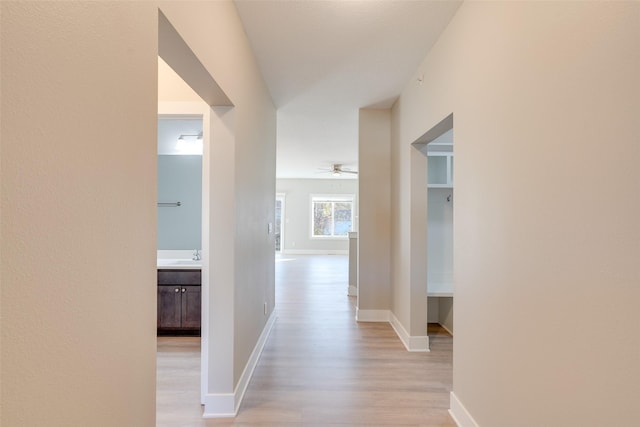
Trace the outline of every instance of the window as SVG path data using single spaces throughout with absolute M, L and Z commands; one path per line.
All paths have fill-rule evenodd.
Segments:
M 349 232 L 353 230 L 353 215 L 354 197 L 351 195 L 343 195 L 341 196 L 313 196 L 311 209 L 312 213 L 312 237 L 320 238 L 335 237 L 347 237 Z
M 284 241 L 283 236 L 284 232 L 283 227 L 283 221 L 285 206 L 285 196 L 282 194 L 276 194 L 275 209 L 275 248 L 276 252 L 281 252 Z

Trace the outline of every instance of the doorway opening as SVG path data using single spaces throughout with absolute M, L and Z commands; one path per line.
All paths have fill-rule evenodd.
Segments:
M 201 284 L 202 216 L 202 116 L 158 116 L 158 128 L 157 196 L 158 200 L 157 221 L 157 266 L 158 270 L 157 299 L 157 336 L 182 336 L 186 335 L 199 336 L 201 331 Z
M 194 382 L 189 384 L 188 402 L 204 404 L 205 412 L 216 405 L 218 395 L 211 390 L 233 390 L 233 310 L 229 310 L 229 295 L 233 295 L 234 283 L 231 279 L 234 267 L 233 248 L 235 240 L 234 228 L 230 226 L 234 213 L 228 206 L 233 206 L 235 190 L 233 181 L 229 182 L 228 176 L 234 176 L 234 164 L 227 159 L 234 159 L 235 141 L 234 111 L 232 103 L 163 13 L 158 12 L 158 114 L 175 115 L 196 115 L 202 117 L 202 132 L 183 135 L 183 144 L 191 138 L 202 142 L 201 241 L 201 253 L 192 255 L 186 262 L 190 263 L 199 256 L 201 264 L 200 277 L 201 332 L 196 354 L 189 357 L 193 365 Z M 170 410 L 171 406 L 160 405 L 162 401 L 177 394 L 165 388 L 165 394 L 157 396 L 157 409 Z M 183 384 L 179 376 L 176 384 Z M 163 383 L 159 377 L 158 388 Z M 170 204 L 181 200 L 169 200 Z M 212 136 L 216 132 L 215 144 Z M 182 286 L 177 293 L 182 294 Z M 194 297 L 191 302 L 197 305 Z M 171 373 L 170 369 L 163 373 Z
M 183 400 L 198 404 L 201 400 L 201 365 L 203 342 L 203 320 L 208 306 L 204 298 L 208 293 L 208 266 L 203 263 L 205 243 L 208 238 L 208 229 L 204 221 L 208 212 L 204 203 L 209 192 L 209 182 L 206 176 L 207 166 L 203 160 L 204 149 L 210 133 L 205 123 L 209 107 L 166 62 L 158 57 L 158 101 L 157 192 L 157 237 L 158 288 L 157 323 L 158 342 L 157 353 L 157 419 L 167 419 L 176 406 L 167 405 L 169 396 L 180 395 Z
M 449 115 L 420 138 L 413 144 L 426 158 L 426 206 L 426 237 L 422 245 L 426 247 L 426 278 L 425 289 L 427 297 L 427 335 L 453 334 L 453 301 L 454 297 L 453 278 L 453 234 L 454 190 L 454 144 L 453 115 Z

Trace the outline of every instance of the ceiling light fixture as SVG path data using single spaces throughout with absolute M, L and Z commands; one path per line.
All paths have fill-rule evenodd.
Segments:
M 180 134 L 177 140 L 175 148 L 177 154 L 191 154 L 195 155 L 203 153 L 203 132 L 199 132 L 198 134 Z

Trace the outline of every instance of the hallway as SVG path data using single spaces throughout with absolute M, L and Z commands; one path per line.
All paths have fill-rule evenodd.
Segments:
M 234 426 L 430 426 L 456 426 L 447 413 L 452 377 L 452 338 L 446 335 L 431 336 L 431 353 L 408 353 L 388 323 L 356 323 L 355 318 L 355 298 L 346 296 L 348 271 L 347 256 L 283 256 L 276 257 L 276 301 L 277 319 L 255 371 L 237 418 L 233 420 L 201 420 L 198 402 L 199 372 L 199 340 L 191 338 L 158 338 L 158 360 L 157 425 L 162 427 L 223 425 Z

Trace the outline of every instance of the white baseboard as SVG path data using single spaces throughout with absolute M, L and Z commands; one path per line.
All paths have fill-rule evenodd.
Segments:
M 413 352 L 429 352 L 429 339 L 427 335 L 421 336 L 410 336 L 396 317 L 390 310 L 363 310 L 356 307 L 356 320 L 359 322 L 386 322 L 390 323 L 392 327 L 408 351 Z
M 453 336 L 453 331 L 451 330 L 446 326 L 442 323 L 438 322 L 438 324 L 450 334 Z
M 355 286 L 349 286 L 348 289 L 348 296 L 357 296 L 357 287 Z
M 274 310 L 273 310 L 258 340 L 233 393 L 221 394 L 206 394 L 204 400 L 204 407 L 203 418 L 232 418 L 236 416 L 254 370 L 257 365 L 260 356 L 277 317 Z
M 235 401 L 235 393 L 215 394 L 209 393 L 204 396 L 203 406 L 204 404 L 204 411 L 202 415 L 203 418 L 233 418 L 236 416 Z
M 235 413 L 237 414 L 237 412 L 241 403 L 254 371 L 256 367 L 269 335 L 275 323 L 277 317 L 275 309 L 273 310 L 262 332 L 239 380 L 234 393 L 236 397 Z
M 348 250 L 321 250 L 291 249 L 282 250 L 282 254 L 289 255 L 348 255 Z
M 450 406 L 449 413 L 456 423 L 458 427 L 478 427 L 478 425 L 457 397 L 454 392 L 450 392 Z
M 427 335 L 421 336 L 410 336 L 409 334 L 400 322 L 393 313 L 390 313 L 390 318 L 389 322 L 396 333 L 404 345 L 407 350 L 411 352 L 429 352 L 429 338 Z
M 360 322 L 389 322 L 390 318 L 390 310 L 362 310 L 356 307 L 356 320 Z

